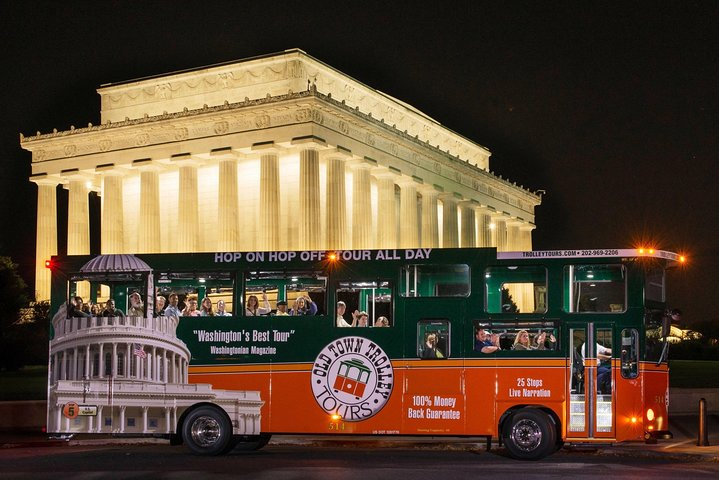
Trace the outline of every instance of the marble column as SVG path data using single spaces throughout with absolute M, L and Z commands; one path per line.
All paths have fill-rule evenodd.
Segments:
M 112 343 L 112 349 L 111 370 L 111 376 L 113 377 L 117 377 L 118 373 L 118 360 L 117 347 L 117 343 Z
M 88 188 L 86 184 L 87 180 L 85 177 L 71 177 L 69 184 L 68 211 L 68 255 L 81 255 L 90 253 L 89 214 Z
M 494 227 L 493 232 L 494 242 L 493 242 L 499 252 L 508 251 L 507 238 L 507 228 L 506 223 L 507 217 L 500 214 L 493 217 L 493 221 Z
M 238 181 L 237 160 L 235 156 L 231 154 L 224 153 L 219 158 L 218 212 L 217 239 L 217 249 L 220 251 L 230 252 L 239 250 L 239 220 Z
M 262 229 L 259 233 L 259 250 L 275 251 L 278 250 L 280 241 L 280 182 L 279 161 L 277 153 L 271 150 L 263 152 L 260 158 L 260 204 L 261 220 L 258 225 Z
M 460 203 L 461 220 L 460 247 L 465 248 L 477 247 L 476 236 L 476 224 L 475 209 L 478 204 L 473 201 L 465 201 Z
M 123 180 L 122 175 L 118 172 L 113 170 L 103 171 L 102 200 L 101 243 L 101 252 L 104 254 L 117 254 L 124 253 L 124 227 L 123 223 L 124 219 L 123 202 Z
M 160 227 L 160 203 L 159 180 L 158 167 L 151 165 L 144 165 L 140 167 L 140 209 L 139 207 L 140 219 L 138 233 L 138 253 L 159 253 L 161 250 Z
M 378 196 L 377 215 L 378 219 L 377 226 L 377 237 L 376 248 L 397 248 L 397 218 L 395 192 L 394 175 L 387 173 L 380 173 L 375 175 L 377 179 Z
M 511 218 L 506 221 L 507 229 L 507 251 L 517 251 L 521 250 L 520 227 L 522 223 L 515 218 Z
M 353 173 L 352 212 L 352 243 L 351 247 L 354 249 L 367 249 L 372 247 L 372 213 L 371 198 L 370 167 L 365 163 L 352 166 Z
M 481 247 L 489 247 L 493 246 L 492 239 L 493 234 L 492 219 L 491 215 L 492 211 L 485 207 L 480 207 L 478 210 L 476 215 L 478 227 L 478 232 L 477 245 Z
M 299 233 L 300 241 L 298 250 L 316 250 L 320 249 L 320 195 L 319 172 L 319 151 L 313 148 L 307 148 L 300 151 L 300 200 Z
M 327 197 L 326 206 L 327 206 L 326 217 L 326 247 L 329 249 L 342 249 L 346 248 L 346 220 L 347 216 L 346 203 L 345 178 L 345 157 L 339 154 L 333 153 L 327 159 L 326 193 Z
M 68 224 L 67 251 L 68 255 L 84 255 L 90 253 L 89 198 L 88 197 L 89 189 L 87 185 L 88 177 L 77 175 L 70 177 L 68 203 Z M 90 295 L 90 282 L 82 281 L 76 284 L 76 295 L 82 297 L 86 302 Z
M 402 177 L 398 183 L 400 187 L 400 231 L 399 248 L 416 248 L 420 246 L 419 235 L 419 219 L 417 189 L 417 183 L 410 178 Z
M 535 227 L 535 225 L 528 223 L 524 223 L 519 227 L 520 235 L 519 250 L 524 251 L 532 251 L 532 231 Z
M 442 248 L 455 248 L 459 247 L 458 207 L 457 208 L 458 199 L 453 193 L 444 193 L 441 198 L 443 206 L 443 241 Z
M 179 203 L 177 237 L 177 248 L 178 252 L 197 252 L 199 247 L 199 227 L 198 204 L 198 186 L 197 169 L 198 163 L 188 155 L 172 158 L 179 166 Z
M 45 261 L 50 259 L 53 255 L 57 255 L 57 184 L 57 180 L 42 178 L 33 178 L 32 181 L 38 185 L 37 210 L 36 253 L 36 264 L 35 297 L 37 301 L 50 300 L 51 270 L 45 267 Z
M 438 201 L 439 193 L 433 186 L 426 186 L 421 189 L 422 201 L 422 220 L 421 243 L 421 247 L 426 248 L 439 248 L 439 232 Z

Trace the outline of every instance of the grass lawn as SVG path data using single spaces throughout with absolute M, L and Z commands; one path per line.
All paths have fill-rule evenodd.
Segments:
M 43 365 L 39 366 L 26 366 L 17 371 L 11 372 L 0 372 L 0 401 L 27 400 L 43 400 L 47 398 L 47 366 Z
M 719 388 L 719 361 L 679 360 L 670 360 L 670 387 L 679 388 Z

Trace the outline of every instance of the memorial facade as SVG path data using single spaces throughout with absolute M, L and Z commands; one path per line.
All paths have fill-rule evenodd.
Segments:
M 68 189 L 67 254 L 249 251 L 494 246 L 501 250 L 531 250 L 531 233 L 541 196 L 491 173 L 488 149 L 448 129 L 421 112 L 338 71 L 297 49 L 276 54 L 100 87 L 101 124 L 21 137 L 21 147 L 32 152 L 32 181 L 38 185 L 36 268 L 36 300 L 50 298 L 50 276 L 44 264 L 58 249 L 57 188 Z M 89 192 L 96 192 L 101 198 L 101 224 L 94 225 L 89 216 Z M 90 229 L 100 231 L 101 252 L 90 252 Z

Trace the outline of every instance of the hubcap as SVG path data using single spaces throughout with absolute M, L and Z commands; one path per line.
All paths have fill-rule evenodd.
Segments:
M 536 449 L 540 445 L 542 438 L 542 432 L 540 427 L 535 421 L 528 419 L 522 419 L 513 425 L 511 433 L 511 438 L 513 442 L 517 447 L 526 452 L 530 452 Z
M 217 442 L 221 435 L 221 428 L 218 422 L 214 418 L 207 416 L 198 417 L 193 423 L 191 430 L 191 435 L 194 442 L 201 447 L 207 447 L 211 446 Z

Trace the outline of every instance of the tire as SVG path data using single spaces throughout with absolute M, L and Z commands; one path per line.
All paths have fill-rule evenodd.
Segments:
M 503 427 L 502 438 L 504 444 L 512 457 L 524 460 L 538 460 L 554 452 L 557 444 L 557 433 L 553 420 L 544 412 L 534 408 L 523 408 L 514 413 L 506 422 Z
M 202 406 L 190 412 L 187 416 L 182 427 L 182 437 L 185 444 L 190 451 L 195 454 L 211 456 L 226 453 L 228 449 L 232 446 L 233 433 L 231 424 L 224 411 L 216 407 L 206 406 Z
M 271 438 L 271 434 L 259 434 L 261 435 L 245 436 L 236 436 L 234 442 L 235 443 L 234 450 L 239 452 L 248 451 L 253 451 L 258 450 L 262 448 L 267 445 Z

